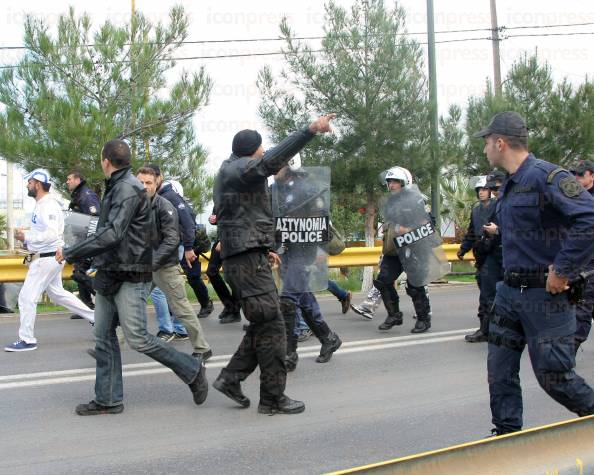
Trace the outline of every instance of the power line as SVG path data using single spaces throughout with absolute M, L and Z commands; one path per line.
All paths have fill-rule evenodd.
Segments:
M 279 50 L 272 52 L 239 53 L 235 54 L 207 55 L 164 58 L 159 58 L 155 61 L 177 61 L 218 59 L 241 58 L 269 56 L 283 55 L 287 53 Z M 564 36 L 594 35 L 594 32 L 566 32 L 564 33 L 545 33 L 531 34 L 505 35 L 500 37 L 500 41 L 508 38 L 531 37 Z M 493 37 L 476 37 L 474 38 L 460 38 L 445 40 L 441 40 L 434 42 L 438 44 L 477 41 L 492 41 Z M 130 64 L 131 60 L 121 60 L 117 61 L 93 62 L 94 65 L 123 64 Z M 426 45 L 428 42 L 403 43 L 396 46 L 401 47 L 416 45 Z M 0 69 L 14 69 L 20 67 L 17 65 L 2 65 Z M 320 53 L 326 51 L 322 49 L 307 50 L 312 53 Z M 69 64 L 61 64 L 61 66 L 69 66 L 82 65 L 82 63 L 73 63 Z
M 184 45 L 207 44 L 242 43 L 267 42 L 284 41 L 286 38 L 268 38 L 263 38 L 226 39 L 216 40 L 190 40 L 178 42 L 174 44 Z M 552 24 L 544 25 L 507 27 L 503 26 L 499 27 L 500 31 L 520 29 L 536 29 L 565 27 L 584 26 L 589 26 L 594 25 L 594 22 L 586 22 L 582 23 Z M 437 34 L 467 33 L 473 32 L 492 31 L 492 28 L 475 28 L 471 29 L 443 30 L 434 32 Z M 294 40 L 318 40 L 326 38 L 325 36 L 302 36 L 291 38 Z M 25 50 L 30 49 L 28 46 L 0 46 L 0 50 Z M 418 32 L 407 32 L 397 33 L 395 36 L 427 35 L 427 31 L 420 31 Z M 135 42 L 134 45 L 161 45 L 166 43 L 158 42 Z M 93 47 L 99 44 L 84 44 L 79 47 Z M 124 43 L 129 47 L 130 43 Z

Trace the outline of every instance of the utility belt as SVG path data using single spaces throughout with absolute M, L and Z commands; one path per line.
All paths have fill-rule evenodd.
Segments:
M 544 272 L 540 273 L 523 273 L 511 272 L 505 271 L 503 280 L 506 285 L 515 288 L 545 288 L 547 279 L 548 273 Z
M 31 263 L 40 258 L 51 257 L 55 257 L 56 253 L 55 250 L 54 252 L 38 253 L 31 253 L 26 255 L 23 260 L 23 264 L 27 266 L 29 266 Z

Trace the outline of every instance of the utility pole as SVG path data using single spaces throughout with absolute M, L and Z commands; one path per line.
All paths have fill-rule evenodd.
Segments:
M 439 231 L 441 222 L 440 215 L 440 174 L 439 143 L 438 120 L 437 95 L 436 66 L 434 18 L 433 0 L 427 0 L 427 20 L 428 42 L 429 89 L 429 110 L 431 130 L 431 160 L 432 164 L 431 171 L 431 212 L 436 221 L 436 226 Z
M 7 229 L 7 234 L 8 248 L 10 251 L 14 250 L 14 237 L 13 233 L 14 229 L 13 190 L 13 163 L 7 160 L 7 185 L 6 189 L 7 195 L 6 205 Z
M 495 94 L 499 96 L 502 94 L 501 73 L 500 59 L 499 42 L 499 33 L 496 6 L 496 0 L 490 0 L 491 19 L 492 39 L 493 56 L 494 78 L 494 84 Z
M 131 115 L 131 128 L 133 132 L 130 137 L 131 145 L 131 155 L 132 163 L 135 162 L 137 151 L 135 134 L 136 124 L 136 112 L 135 108 L 136 94 L 134 52 L 134 43 L 136 26 L 135 13 L 135 0 L 131 0 L 131 19 L 130 28 L 131 33 L 130 58 L 131 62 L 130 67 Z

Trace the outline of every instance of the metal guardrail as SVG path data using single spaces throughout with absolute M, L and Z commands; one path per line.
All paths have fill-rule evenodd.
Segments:
M 461 475 L 518 474 L 526 475 L 565 474 L 585 475 L 594 473 L 594 416 L 583 417 L 502 436 L 486 439 L 415 455 L 335 472 L 327 475 L 363 474 L 400 475 L 451 474 Z
M 382 248 L 380 247 L 353 247 L 345 249 L 341 254 L 329 257 L 329 266 L 334 268 L 345 267 L 376 266 L 379 260 Z M 0 282 L 23 282 L 25 279 L 27 268 L 23 263 L 23 255 L 0 255 Z M 458 260 L 456 254 L 459 248 L 459 244 L 443 244 L 443 248 L 446 254 L 447 258 L 450 262 Z M 72 274 L 72 266 L 66 265 L 63 270 L 62 275 L 64 279 L 70 279 Z M 201 271 L 205 273 L 208 262 L 204 257 L 200 257 Z M 472 256 L 468 253 L 464 259 L 468 261 L 472 260 Z M 208 257 L 209 253 L 204 255 Z

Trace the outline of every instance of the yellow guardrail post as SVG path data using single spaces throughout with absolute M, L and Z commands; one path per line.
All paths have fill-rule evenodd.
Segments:
M 498 437 L 490 438 L 424 453 L 334 472 L 328 475 L 362 474 L 401 475 L 450 474 L 463 475 L 517 474 L 528 475 L 538 475 L 569 473 L 582 475 L 594 473 L 594 415 L 552 424 Z
M 329 267 L 345 267 L 376 266 L 378 264 L 382 249 L 379 245 L 375 247 L 353 247 L 347 248 L 340 254 L 336 256 L 330 256 L 329 261 Z M 0 255 L 0 282 L 23 282 L 25 279 L 27 268 L 23 263 L 23 255 L 9 254 L 11 255 Z M 459 248 L 459 244 L 444 244 L 443 247 L 448 260 L 452 262 L 458 260 L 456 254 Z M 208 264 L 209 252 L 199 257 L 202 272 L 205 272 Z M 63 279 L 70 279 L 72 274 L 72 266 L 67 264 L 64 268 L 62 273 Z M 465 261 L 471 261 L 472 257 L 470 253 L 465 256 Z

